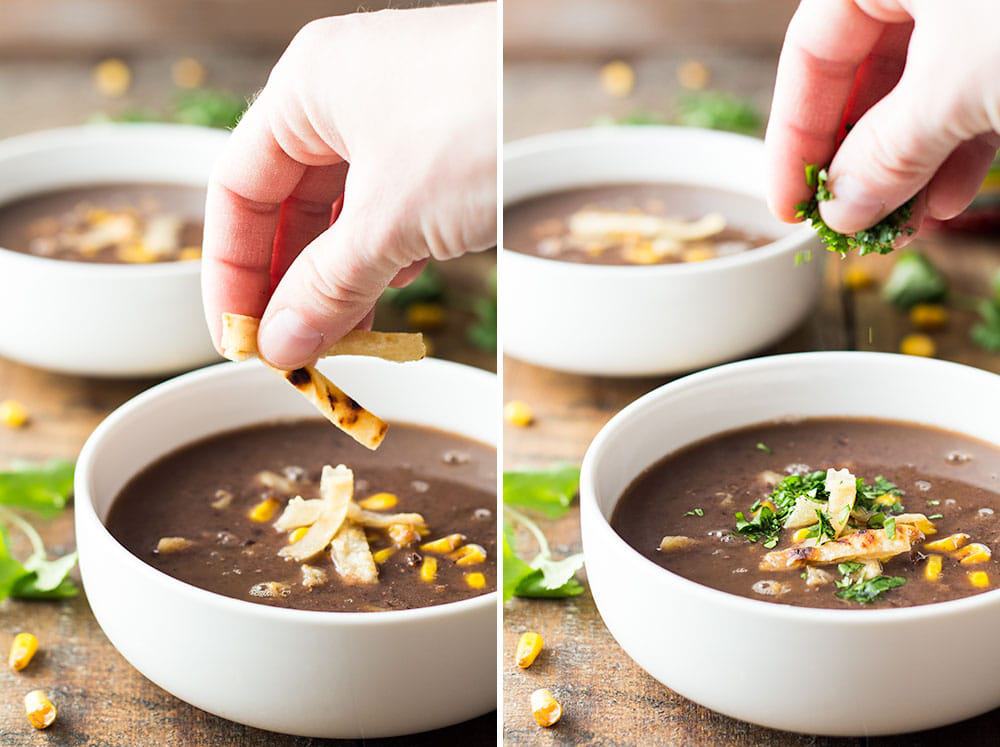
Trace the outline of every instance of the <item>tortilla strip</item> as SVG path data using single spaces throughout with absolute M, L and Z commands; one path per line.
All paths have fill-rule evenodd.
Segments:
M 357 524 L 347 521 L 342 525 L 330 546 L 330 553 L 335 569 L 345 583 L 353 585 L 360 584 L 370 584 L 378 582 L 378 572 L 364 530 Z
M 304 536 L 296 542 L 279 549 L 279 555 L 301 562 L 306 561 L 324 551 L 344 523 L 353 493 L 353 472 L 344 465 L 340 465 L 335 469 L 326 464 L 323 469 L 320 486 L 322 509 L 320 516 L 309 528 Z
M 845 535 L 838 539 L 818 545 L 804 543 L 781 550 L 768 552 L 760 561 L 759 568 L 765 571 L 778 571 L 789 570 L 807 565 L 826 565 L 851 561 L 884 560 L 910 551 L 912 544 L 923 539 L 923 534 L 913 525 L 897 523 L 891 540 L 883 529 L 865 529 Z
M 284 532 L 315 523 L 323 512 L 323 502 L 320 498 L 306 500 L 297 495 L 289 501 L 285 509 L 273 525 L 276 530 Z M 403 524 L 411 526 L 425 526 L 424 517 L 418 513 L 407 513 L 389 514 L 364 510 L 352 501 L 347 508 L 347 519 L 366 528 L 385 529 L 394 524 Z
M 405 513 L 389 514 L 364 510 L 353 502 L 348 510 L 348 518 L 352 521 L 368 528 L 379 529 L 387 529 L 390 525 L 401 524 L 417 527 L 422 527 L 426 525 L 423 515 L 416 513 Z
M 633 234 L 645 238 L 663 238 L 681 241 L 692 241 L 708 238 L 723 231 L 727 225 L 723 216 L 717 213 L 710 213 L 695 221 L 685 221 L 649 214 L 606 210 L 584 209 L 574 213 L 569 220 L 570 234 L 587 238 L 602 238 L 610 235 Z

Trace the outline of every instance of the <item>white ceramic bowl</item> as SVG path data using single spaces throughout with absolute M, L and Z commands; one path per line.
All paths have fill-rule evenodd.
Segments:
M 178 372 L 217 360 L 203 316 L 199 283 L 200 262 L 194 261 L 136 265 L 83 263 L 28 255 L 0 247 L 0 278 L 4 278 L 0 302 L 0 355 L 34 366 L 67 373 L 108 377 L 144 376 Z M 206 186 L 213 162 L 228 133 L 201 127 L 160 124 L 107 124 L 49 130 L 0 141 L 0 205 L 36 193 L 72 187 L 118 182 L 165 183 Z
M 813 231 L 808 226 L 790 226 L 775 220 L 758 227 L 781 237 L 772 243 L 745 253 L 699 263 L 645 266 L 608 266 L 566 262 L 507 251 L 502 252 L 501 325 L 505 353 L 533 364 L 581 374 L 631 376 L 678 373 L 736 358 L 774 343 L 801 323 L 817 299 L 824 259 Z M 513 142 L 504 148 L 504 205 L 561 189 L 618 183 L 667 182 L 718 188 L 764 199 L 763 141 L 733 134 L 689 128 L 657 127 L 606 127 L 553 133 Z M 813 262 L 796 266 L 795 254 L 812 249 Z
M 413 733 L 446 726 L 489 712 L 496 707 L 497 593 L 428 608 L 370 613 L 313 612 L 269 607 L 221 596 L 179 581 L 142 562 L 117 542 L 102 523 L 116 494 L 133 475 L 163 454 L 212 433 L 276 419 L 316 414 L 300 396 L 255 362 L 214 366 L 179 377 L 142 393 L 111 414 L 89 438 L 79 458 L 75 484 L 76 531 L 82 577 L 89 604 L 106 635 L 122 655 L 145 676 L 180 699 L 219 716 L 258 728 L 311 737 L 369 738 Z M 456 364 L 431 359 L 403 366 L 365 358 L 326 360 L 319 367 L 354 397 L 387 420 L 429 425 L 495 445 L 497 428 L 495 375 Z
M 787 416 L 860 416 L 909 421 L 953 430 L 1000 445 L 1000 376 L 948 362 L 877 353 L 825 352 L 770 357 L 723 366 L 670 383 L 637 400 L 614 417 L 595 438 L 584 459 L 581 487 L 582 532 L 589 583 L 604 623 L 627 654 L 656 679 L 689 699 L 726 715 L 770 727 L 812 734 L 854 736 L 909 732 L 956 722 L 1000 706 L 1000 638 L 1000 590 L 933 605 L 884 610 L 833 610 L 801 608 L 738 597 L 693 582 L 657 566 L 624 543 L 607 520 L 626 486 L 647 467 L 675 450 L 719 432 Z

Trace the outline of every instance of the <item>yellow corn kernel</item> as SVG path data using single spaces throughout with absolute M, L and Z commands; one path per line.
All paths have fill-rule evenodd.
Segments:
M 855 264 L 847 268 L 844 273 L 843 280 L 843 285 L 850 290 L 861 290 L 869 287 L 874 284 L 874 278 L 866 269 L 859 264 Z
M 393 524 L 388 527 L 386 531 L 390 539 L 396 547 L 403 547 L 411 544 L 419 540 L 421 535 L 417 528 L 413 527 L 412 525 L 399 523 L 401 524 Z
M 880 506 L 892 506 L 897 502 L 898 498 L 890 494 L 884 494 L 875 498 L 874 503 Z
M 802 542 L 807 539 L 808 539 L 811 527 L 804 527 L 795 531 L 792 536 L 792 543 L 798 543 Z
M 923 549 L 935 552 L 953 552 L 968 543 L 970 536 L 964 533 L 955 533 L 951 535 L 935 541 L 924 543 Z
M 917 329 L 924 330 L 937 330 L 946 326 L 949 320 L 949 312 L 945 307 L 939 304 L 917 304 L 911 308 L 909 313 L 910 321 Z
M 681 64 L 677 70 L 677 80 L 682 87 L 689 90 L 702 90 L 707 86 L 711 78 L 711 74 L 707 66 L 701 62 L 696 60 L 688 60 Z
M 479 572 L 465 573 L 464 578 L 468 587 L 475 589 L 483 589 L 486 585 L 486 579 L 484 574 Z
M 9 658 L 9 667 L 15 671 L 19 671 L 24 669 L 29 664 L 36 652 L 38 647 L 38 639 L 32 633 L 18 633 L 14 638 L 10 651 Z
M 181 249 L 178 255 L 178 259 L 182 261 L 188 261 L 199 260 L 202 255 L 202 251 L 201 247 L 195 246 L 189 246 Z
M 967 574 L 970 584 L 977 588 L 987 588 L 990 584 L 990 579 L 988 573 L 984 571 L 972 571 Z
M 444 325 L 447 317 L 444 307 L 436 303 L 417 302 L 408 306 L 406 310 L 407 324 L 412 328 L 422 330 L 438 329 Z
M 684 262 L 692 263 L 705 261 L 716 257 L 716 253 L 714 249 L 709 247 L 693 247 L 683 252 L 682 257 Z
M 101 94 L 108 97 L 119 97 L 125 94 L 130 86 L 132 77 L 130 69 L 124 61 L 112 58 L 104 60 L 93 69 L 93 77 L 94 85 Z
M 549 690 L 545 689 L 537 689 L 532 694 L 530 700 L 533 717 L 539 726 L 547 728 L 556 724 L 561 717 L 562 713 L 562 707 Z
M 383 564 L 390 559 L 397 549 L 396 547 L 387 547 L 375 551 L 372 555 L 375 563 L 380 565 Z
M 761 501 L 759 507 L 752 513 L 757 516 L 761 511 L 765 507 L 769 508 L 772 512 L 776 512 L 776 508 L 774 503 L 768 500 Z
M 923 357 L 933 357 L 936 352 L 936 346 L 933 340 L 928 336 L 923 334 L 915 333 L 904 336 L 900 343 L 900 352 L 904 354 Z
M 253 507 L 247 514 L 250 519 L 255 522 L 262 523 L 270 521 L 276 514 L 280 506 L 279 501 L 272 497 L 268 497 Z
M 530 425 L 534 422 L 534 414 L 532 409 L 526 402 L 515 400 L 505 403 L 503 414 L 505 421 L 512 425 L 519 427 L 526 427 Z
M 486 550 L 482 546 L 475 544 L 469 544 L 460 547 L 456 550 L 448 555 L 448 558 L 452 560 L 459 566 L 465 567 L 484 563 L 487 557 Z
M 299 527 L 290 532 L 288 538 L 288 543 L 293 544 L 297 542 L 303 538 L 308 531 L 309 527 L 303 526 L 304 527 Z
M 939 555 L 929 555 L 924 569 L 924 576 L 927 581 L 937 581 L 940 579 L 942 572 L 942 557 Z
M 375 511 L 382 511 L 394 508 L 398 503 L 398 498 L 395 494 L 387 492 L 380 492 L 369 496 L 357 502 L 363 509 Z
M 533 663 L 542 649 L 544 644 L 543 638 L 539 634 L 532 631 L 527 631 L 521 635 L 516 648 L 515 660 L 518 667 L 524 669 L 529 668 Z
M 451 553 L 466 539 L 464 535 L 455 533 L 423 544 L 419 547 L 422 551 L 442 554 Z
M 952 557 L 959 560 L 960 564 L 965 565 L 971 565 L 983 563 L 989 561 L 991 557 L 991 551 L 989 547 L 981 543 L 972 543 L 961 548 L 952 553 Z
M 34 690 L 25 695 L 24 700 L 26 717 L 31 725 L 36 729 L 45 729 L 56 720 L 57 710 L 43 690 Z
M 425 557 L 421 566 L 420 573 L 421 580 L 425 582 L 432 582 L 436 579 L 437 573 L 437 562 L 436 558 L 430 557 Z
M 151 263 L 157 260 L 158 256 L 149 250 L 146 246 L 141 243 L 130 243 L 119 247 L 117 251 L 118 258 L 124 262 L 129 263 Z
M 196 59 L 190 57 L 187 57 L 176 60 L 171 67 L 171 76 L 175 85 L 180 88 L 191 89 L 201 87 L 205 80 L 206 74 L 204 66 Z
M 660 263 L 663 259 L 662 255 L 654 249 L 651 241 L 645 240 L 627 246 L 623 251 L 623 257 L 628 263 L 643 265 L 651 265 Z M 592 254 L 592 256 L 600 256 L 600 253 L 596 254 Z
M 6 426 L 12 428 L 18 428 L 24 426 L 27 422 L 29 418 L 28 412 L 24 405 L 17 401 L 8 399 L 0 402 L 0 422 Z
M 601 68 L 600 75 L 601 86 L 605 92 L 612 96 L 622 98 L 628 96 L 635 87 L 635 74 L 633 68 L 624 61 L 617 60 L 608 63 Z

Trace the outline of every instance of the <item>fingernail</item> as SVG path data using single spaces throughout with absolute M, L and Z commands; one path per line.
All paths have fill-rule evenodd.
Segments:
M 879 220 L 886 207 L 882 199 L 872 194 L 862 182 L 849 174 L 845 174 L 831 181 L 831 190 L 835 199 L 820 203 L 820 212 L 825 222 L 840 232 L 850 233 L 870 227 Z
M 262 356 L 271 363 L 283 367 L 296 366 L 315 357 L 323 339 L 322 333 L 309 326 L 295 310 L 288 308 L 280 310 L 265 322 L 259 334 L 259 345 Z

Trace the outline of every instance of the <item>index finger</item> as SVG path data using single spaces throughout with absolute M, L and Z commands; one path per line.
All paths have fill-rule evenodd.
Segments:
M 769 206 L 776 216 L 785 221 L 795 221 L 795 205 L 811 197 L 803 172 L 806 163 L 826 165 L 832 158 L 859 67 L 876 45 L 885 25 L 865 13 L 849 0 L 803 0 L 790 23 L 779 60 L 771 112 L 765 140 L 768 175 L 767 193 Z

